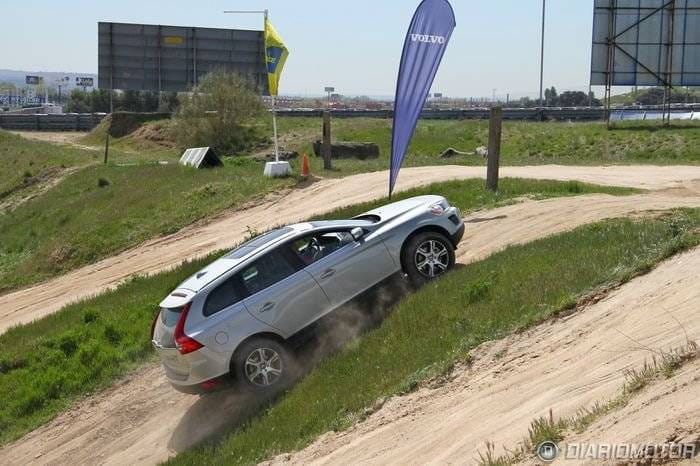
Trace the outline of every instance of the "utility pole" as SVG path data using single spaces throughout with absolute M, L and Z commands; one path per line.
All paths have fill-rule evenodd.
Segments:
M 541 43 L 540 66 L 540 84 L 539 99 L 540 107 L 543 108 L 543 80 L 544 60 L 545 24 L 546 0 L 542 0 L 542 10 L 541 33 Z

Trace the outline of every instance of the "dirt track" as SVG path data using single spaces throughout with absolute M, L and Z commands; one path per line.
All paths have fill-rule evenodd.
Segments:
M 639 368 L 654 355 L 646 348 L 669 350 L 685 343 L 687 334 L 696 341 L 700 338 L 700 320 L 696 317 L 700 303 L 700 289 L 697 285 L 697 272 L 700 268 L 700 248 L 669 260 L 647 275 L 637 278 L 586 310 L 496 342 L 484 344 L 475 351 L 476 362 L 472 368 L 458 368 L 453 379 L 437 389 L 424 388 L 408 396 L 393 398 L 365 421 L 344 432 L 327 434 L 299 453 L 277 457 L 274 463 L 319 464 L 473 464 L 486 449 L 486 440 L 494 442 L 500 455 L 504 446 L 513 449 L 526 434 L 531 421 L 547 414 L 551 408 L 557 417 L 574 416 L 578 409 L 613 398 L 619 393 L 625 369 Z M 679 374 L 645 390 L 619 413 L 614 411 L 593 424 L 588 432 L 578 435 L 576 440 L 615 442 L 662 442 L 678 431 L 692 430 L 697 424 L 700 412 L 700 399 L 697 395 L 700 378 L 700 364 L 696 361 L 681 369 Z
M 468 463 L 486 438 L 511 447 L 526 432 L 529 422 L 551 406 L 561 414 L 614 393 L 622 381 L 621 368 L 639 364 L 647 354 L 629 349 L 634 346 L 614 329 L 632 332 L 647 345 L 662 346 L 678 343 L 683 334 L 665 312 L 668 308 L 696 337 L 700 331 L 700 321 L 693 318 L 700 303 L 700 291 L 695 285 L 700 264 L 700 249 L 666 263 L 647 276 L 638 279 L 582 314 L 494 344 L 492 349 L 482 349 L 486 361 L 502 347 L 508 351 L 497 367 L 484 363 L 461 373 L 443 389 L 420 391 L 408 397 L 391 400 L 386 407 L 346 434 L 328 437 L 293 458 L 301 462 L 318 458 L 348 464 L 361 460 L 396 463 L 450 460 Z M 10 464 L 52 464 L 69 462 L 83 464 L 153 464 L 191 446 L 193 442 L 236 420 L 240 400 L 232 395 L 200 399 L 176 393 L 167 384 L 158 365 L 150 365 L 114 387 L 77 404 L 73 409 L 0 451 Z M 700 206 L 699 183 L 684 182 L 685 187 L 626 197 L 596 195 L 525 202 L 467 216 L 468 228 L 457 258 L 461 263 L 477 260 L 511 244 L 525 242 L 604 218 L 678 206 Z M 324 199 L 342 199 L 337 204 L 327 201 L 322 210 L 382 195 L 384 175 L 371 175 L 360 193 L 344 199 L 340 193 L 351 196 L 342 180 L 332 180 L 292 194 L 275 205 L 233 215 L 190 232 L 183 232 L 104 262 L 104 267 L 94 267 L 92 276 L 81 269 L 85 281 L 104 271 L 123 271 L 112 276 L 115 283 L 126 270 L 155 271 L 184 258 L 233 243 L 246 225 L 257 227 L 272 218 L 276 221 L 289 221 L 320 211 L 311 195 L 323 188 Z M 506 175 L 561 179 L 580 178 L 589 181 L 661 189 L 680 185 L 676 180 L 700 178 L 699 169 L 634 168 L 639 181 L 615 168 L 539 167 L 506 170 Z M 427 168 L 403 172 L 403 186 L 433 181 Z M 474 170 L 451 166 L 442 173 L 443 178 L 478 175 Z M 64 280 L 68 292 L 75 292 L 76 285 Z M 48 283 L 57 290 L 63 278 Z M 108 286 L 100 278 L 94 287 Z M 661 172 L 655 183 L 652 170 Z M 365 451 L 370 457 L 354 457 Z M 51 305 L 59 298 L 48 296 Z
M 54 312 L 69 303 L 101 292 L 118 284 L 133 274 L 151 274 L 174 266 L 185 260 L 204 255 L 212 251 L 232 247 L 245 236 L 247 227 L 260 231 L 277 224 L 291 223 L 344 206 L 385 196 L 387 172 L 377 172 L 338 179 L 323 180 L 303 189 L 294 190 L 282 198 L 271 200 L 253 208 L 224 215 L 206 224 L 186 228 L 174 234 L 149 241 L 140 246 L 38 285 L 0 296 L 0 334 L 12 326 L 29 322 Z M 700 187 L 691 180 L 700 180 L 700 166 L 622 166 L 600 167 L 538 166 L 534 167 L 503 167 L 500 176 L 563 180 L 574 179 L 598 184 L 637 187 L 655 190 L 678 188 L 678 192 L 668 191 L 648 196 L 617 198 L 606 196 L 588 196 L 584 202 L 571 199 L 559 200 L 576 209 L 573 215 L 568 206 L 559 214 L 552 215 L 547 224 L 557 232 L 584 222 L 578 219 L 583 215 L 587 221 L 622 214 L 639 209 L 667 208 L 677 206 L 700 206 Z M 482 177 L 485 171 L 483 167 L 446 166 L 410 168 L 402 170 L 398 188 L 404 189 L 450 179 Z M 469 231 L 482 231 L 492 225 L 494 230 L 514 241 L 525 241 L 539 234 L 537 229 L 529 227 L 535 212 L 524 212 L 531 207 L 520 205 L 499 215 L 525 214 L 527 221 L 515 217 L 513 222 L 486 222 L 470 226 Z M 555 208 L 557 204 L 544 204 L 543 211 Z M 492 242 L 488 236 L 484 242 Z

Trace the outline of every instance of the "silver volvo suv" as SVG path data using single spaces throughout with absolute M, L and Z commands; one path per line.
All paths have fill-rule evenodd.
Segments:
M 443 274 L 454 266 L 454 252 L 465 231 L 459 210 L 442 197 L 429 195 L 411 198 L 383 206 L 349 220 L 317 221 L 292 225 L 270 231 L 243 244 L 187 279 L 162 301 L 152 328 L 152 342 L 160 356 L 167 377 L 175 388 L 186 393 L 207 393 L 232 380 L 253 391 L 269 392 L 285 385 L 292 377 L 293 353 L 287 342 L 321 318 L 394 274 L 401 273 L 416 286 Z

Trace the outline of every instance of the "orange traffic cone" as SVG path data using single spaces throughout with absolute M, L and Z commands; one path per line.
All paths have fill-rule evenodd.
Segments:
M 303 153 L 301 163 L 301 176 L 306 178 L 310 176 L 310 172 L 309 159 L 306 153 Z

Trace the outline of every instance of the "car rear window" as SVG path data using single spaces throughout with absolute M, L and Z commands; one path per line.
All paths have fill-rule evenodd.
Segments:
M 253 295 L 286 278 L 293 274 L 298 270 L 289 262 L 283 251 L 278 249 L 266 254 L 241 271 L 241 279 L 244 287 L 249 295 Z
M 181 313 L 184 307 L 177 307 L 175 308 L 161 308 L 161 313 L 160 317 L 161 321 L 166 327 L 171 328 L 175 326 L 179 319 Z
M 231 259 L 240 259 L 253 251 L 269 242 L 279 238 L 294 230 L 288 227 L 285 227 L 268 232 L 254 238 L 243 244 L 229 253 L 229 254 L 224 257 Z

